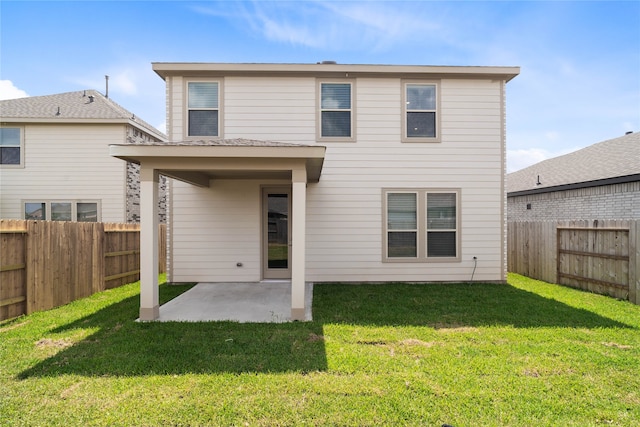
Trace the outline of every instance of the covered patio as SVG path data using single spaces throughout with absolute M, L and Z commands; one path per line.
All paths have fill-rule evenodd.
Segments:
M 290 259 L 291 267 L 289 320 L 306 320 L 308 305 L 306 298 L 306 250 L 306 196 L 307 184 L 319 181 L 324 160 L 325 147 L 240 139 L 227 140 L 197 141 L 141 145 L 110 145 L 111 156 L 140 165 L 140 236 L 141 242 L 140 265 L 141 288 L 140 295 L 140 321 L 158 320 L 161 316 L 158 291 L 158 185 L 160 174 L 195 186 L 208 188 L 212 179 L 277 179 L 290 181 L 292 193 Z
M 196 322 L 211 321 L 232 321 L 242 323 L 281 323 L 293 320 L 312 321 L 312 305 L 313 283 L 306 283 L 304 291 L 305 311 L 303 319 L 291 319 L 291 281 L 266 280 L 256 283 L 199 283 L 191 289 L 170 301 L 160 307 L 158 321 L 162 322 L 181 321 L 192 321 Z

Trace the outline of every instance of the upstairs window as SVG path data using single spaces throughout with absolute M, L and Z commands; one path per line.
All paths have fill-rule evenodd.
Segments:
M 320 83 L 320 124 L 319 135 L 320 139 L 349 140 L 353 140 L 353 122 L 352 118 L 353 112 L 352 83 L 323 83 Z
M 383 190 L 384 204 L 384 236 L 383 261 L 393 262 L 459 261 L 459 190 L 401 189 Z
M 216 137 L 220 136 L 219 116 L 220 112 L 219 89 L 219 82 L 188 82 L 188 100 L 187 104 L 188 116 L 188 136 L 199 136 Z
M 21 166 L 23 162 L 23 158 L 22 135 L 21 128 L 15 127 L 2 127 L 0 130 L 0 165 L 5 166 Z
M 437 142 L 439 138 L 438 95 L 438 87 L 436 83 L 405 83 L 404 86 L 403 142 Z

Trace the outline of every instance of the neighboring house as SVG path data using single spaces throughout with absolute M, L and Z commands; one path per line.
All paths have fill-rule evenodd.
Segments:
M 112 145 L 112 156 L 141 164 L 142 201 L 141 320 L 158 318 L 156 229 L 154 219 L 158 174 L 170 176 L 168 224 L 169 280 L 175 282 L 256 282 L 266 279 L 292 279 L 292 319 L 304 317 L 304 282 L 456 282 L 463 281 L 502 282 L 506 280 L 505 112 L 505 84 L 519 73 L 519 67 L 483 67 L 304 64 L 153 63 L 153 69 L 166 81 L 169 144 Z
M 516 172 L 507 175 L 508 206 L 508 221 L 635 219 L 640 219 L 640 133 L 629 133 L 624 136 L 604 141 L 565 155 L 546 160 Z
M 0 219 L 15 219 L 118 222 L 136 222 L 139 218 L 139 165 L 126 164 L 110 156 L 108 146 L 112 144 L 139 144 L 166 141 L 166 136 L 110 99 L 93 90 L 81 91 L 0 101 Z

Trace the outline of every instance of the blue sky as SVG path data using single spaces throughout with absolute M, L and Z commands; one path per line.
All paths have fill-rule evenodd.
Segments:
M 242 62 L 313 63 L 323 60 L 363 64 L 482 65 L 521 66 L 521 74 L 507 85 L 507 133 L 508 167 L 510 171 L 632 131 L 640 131 L 640 1 L 509 1 L 413 1 L 340 2 L 334 1 L 72 1 L 0 1 L 0 98 L 44 95 L 86 89 L 105 90 L 105 75 L 109 75 L 109 95 L 113 100 L 163 131 L 165 124 L 164 82 L 151 69 L 151 62 Z

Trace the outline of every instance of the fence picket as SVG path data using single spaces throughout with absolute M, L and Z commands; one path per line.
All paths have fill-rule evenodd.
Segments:
M 638 267 L 640 263 L 639 245 L 640 231 L 640 221 L 623 220 L 589 221 L 581 221 L 509 222 L 508 227 L 508 237 L 509 247 L 508 270 L 514 272 L 549 282 L 562 284 L 623 299 L 639 304 L 640 282 Z
M 0 320 L 55 307 L 106 289 L 139 280 L 139 224 L 116 224 L 12 220 L 0 220 Z M 166 272 L 166 225 L 162 224 L 159 231 L 160 272 Z M 115 256 L 106 257 L 107 251 L 116 252 Z

